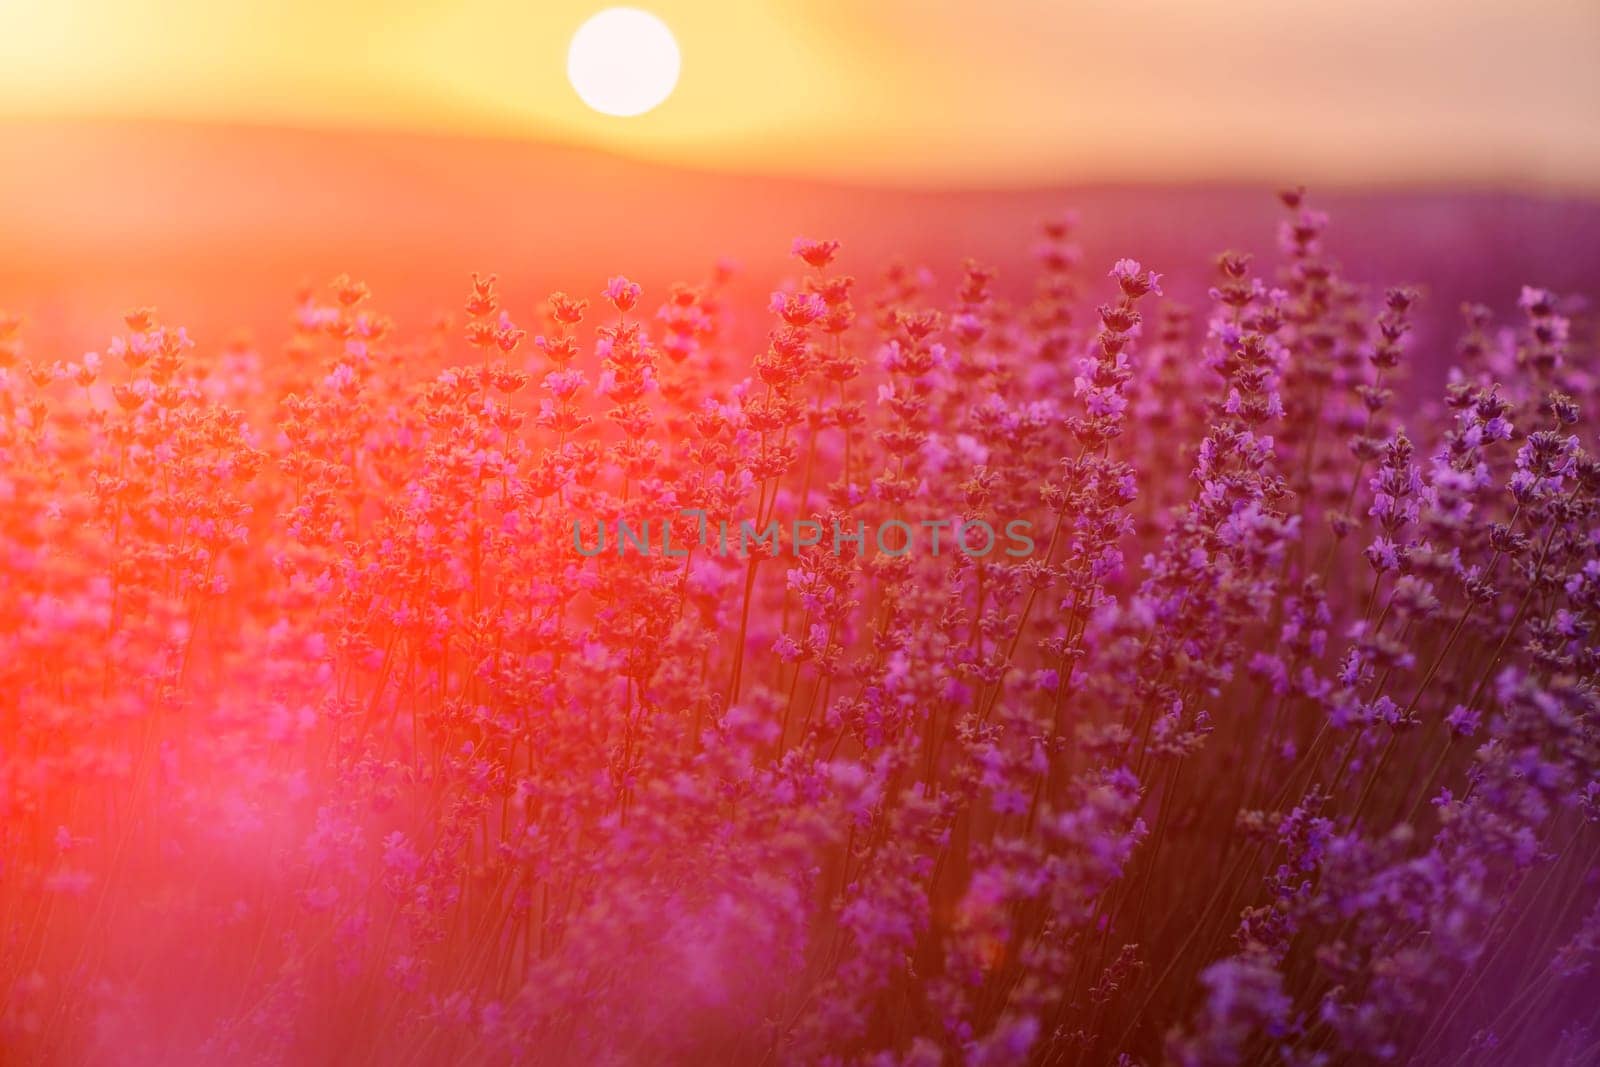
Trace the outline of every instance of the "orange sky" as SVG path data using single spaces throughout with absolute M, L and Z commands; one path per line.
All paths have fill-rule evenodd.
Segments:
M 585 145 L 700 167 L 923 185 L 1018 185 L 1090 179 L 1242 179 L 1513 184 L 1600 191 L 1600 0 L 970 0 L 647 0 L 680 40 L 684 64 L 677 92 L 659 110 L 635 119 L 614 119 L 588 112 L 566 83 L 563 55 L 573 30 L 604 3 L 563 0 L 0 0 L 0 117 L 121 116 L 325 127 L 354 126 L 507 136 Z

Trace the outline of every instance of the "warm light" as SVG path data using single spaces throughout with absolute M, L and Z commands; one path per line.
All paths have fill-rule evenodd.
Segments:
M 614 116 L 632 116 L 646 113 L 664 101 L 676 85 L 680 68 L 680 52 L 672 33 L 660 18 L 639 9 L 618 7 L 604 10 L 588 19 L 573 36 L 568 55 L 568 78 L 580 97 L 595 111 Z

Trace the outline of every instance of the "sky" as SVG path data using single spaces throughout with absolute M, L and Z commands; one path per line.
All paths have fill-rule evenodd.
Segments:
M 579 145 L 699 168 L 926 187 L 1030 186 L 1077 181 L 1277 180 L 1298 175 L 1322 182 L 1534 187 L 1600 193 L 1600 0 L 974 0 L 641 0 L 671 27 L 683 52 L 682 76 L 674 96 L 648 115 L 622 120 L 589 112 L 566 81 L 565 52 L 572 33 L 604 3 L 480 0 L 0 0 L 0 118 L 123 118 L 464 134 Z

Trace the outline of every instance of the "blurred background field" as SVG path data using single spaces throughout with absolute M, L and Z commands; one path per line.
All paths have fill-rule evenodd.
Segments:
M 842 239 L 844 264 L 866 283 L 892 259 L 926 266 L 949 289 L 968 255 L 1000 268 L 1000 291 L 1024 274 L 1039 219 L 1074 210 L 1088 269 L 1130 253 L 1162 270 L 1198 278 L 1214 253 L 1236 244 L 1258 253 L 1272 252 L 1276 219 L 1268 183 L 1076 185 L 951 190 L 751 176 L 635 160 L 592 148 L 391 131 L 341 132 L 148 121 L 33 120 L 0 124 L 0 304 L 28 315 L 35 344 L 62 345 L 64 356 L 103 345 L 128 305 L 153 303 L 207 346 L 246 328 L 267 350 L 286 337 L 295 291 L 347 272 L 370 283 L 380 307 L 407 328 L 454 310 L 471 270 L 499 273 L 509 306 L 529 312 L 554 287 L 588 294 L 621 269 L 660 295 L 693 264 L 737 263 L 741 283 L 758 295 L 795 270 L 787 245 L 796 232 Z M 1524 281 L 1567 293 L 1600 292 L 1600 202 L 1574 194 L 1420 187 L 1315 188 L 1316 202 L 1338 220 L 1331 250 L 1354 279 L 1425 281 L 1420 328 L 1455 333 L 1458 305 L 1470 297 L 1510 309 Z M 767 325 L 760 318 L 748 324 L 753 344 Z M 1447 352 L 1450 346 L 1421 343 L 1419 352 Z

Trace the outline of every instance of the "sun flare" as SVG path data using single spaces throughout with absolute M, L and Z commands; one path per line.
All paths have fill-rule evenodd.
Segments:
M 603 114 L 622 117 L 638 116 L 658 106 L 672 93 L 679 76 L 681 61 L 676 39 L 659 17 L 639 9 L 619 7 L 603 10 L 587 20 L 574 35 L 568 53 L 568 78 L 581 99 L 592 109 Z

